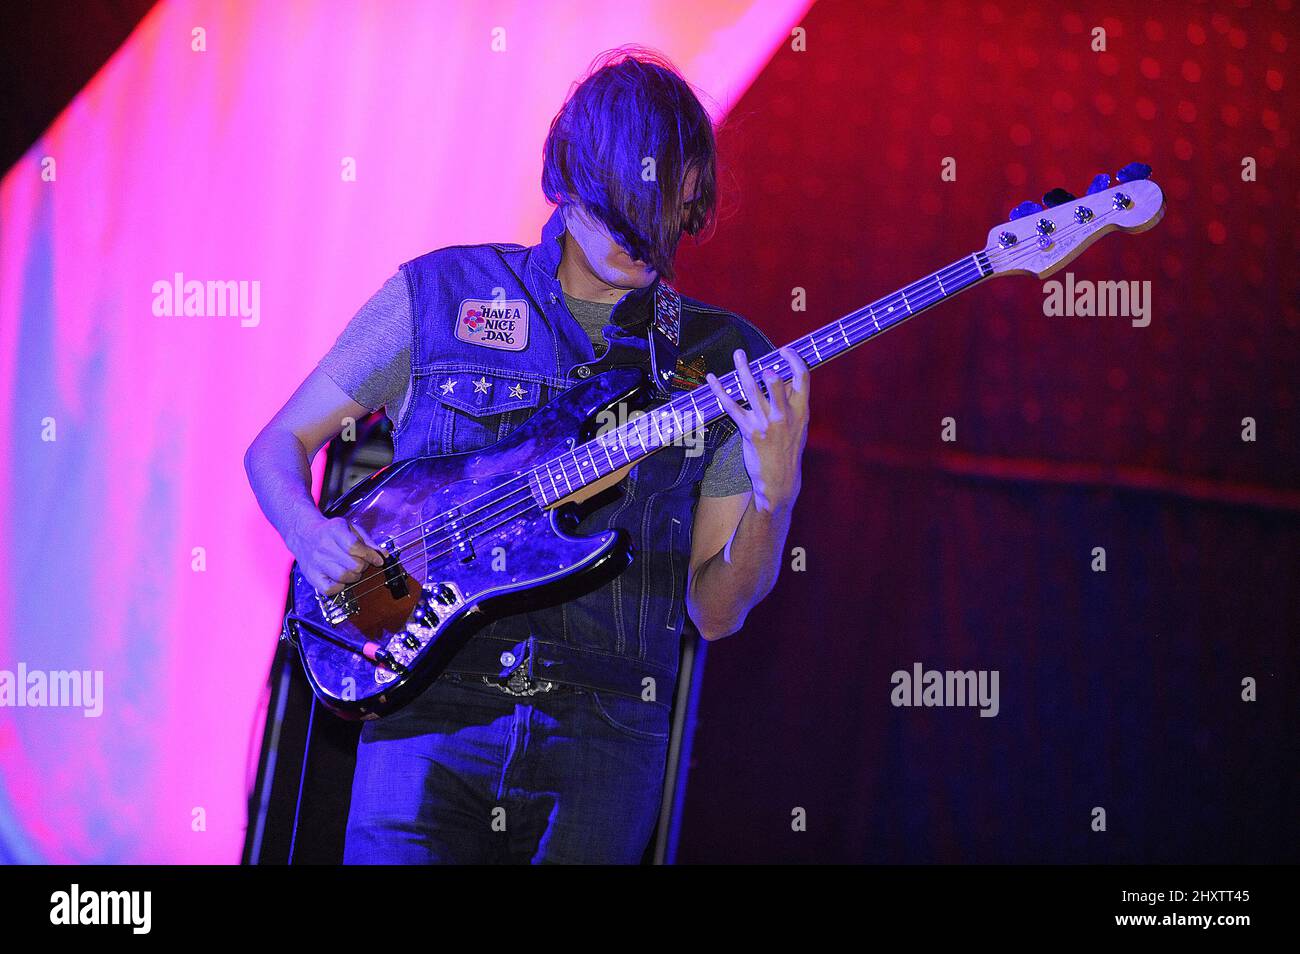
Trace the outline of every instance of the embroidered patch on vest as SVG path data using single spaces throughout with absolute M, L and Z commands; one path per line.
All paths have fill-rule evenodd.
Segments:
M 499 350 L 518 351 L 525 349 L 528 340 L 529 308 L 526 300 L 465 299 L 460 304 L 456 319 L 455 338 L 465 342 Z

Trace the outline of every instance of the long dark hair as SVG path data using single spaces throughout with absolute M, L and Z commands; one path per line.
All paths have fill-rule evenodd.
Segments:
M 717 198 L 716 146 L 712 122 L 692 88 L 665 57 L 648 49 L 625 46 L 600 54 L 554 118 L 545 143 L 542 186 L 547 199 L 560 205 L 574 198 L 634 257 L 648 263 L 667 279 L 673 275 L 672 260 L 682 232 L 699 236 L 713 225 Z M 695 196 L 683 195 L 684 182 L 691 171 L 696 174 Z

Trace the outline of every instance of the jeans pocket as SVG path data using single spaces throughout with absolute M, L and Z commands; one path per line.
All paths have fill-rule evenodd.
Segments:
M 660 703 L 647 702 L 611 692 L 601 691 L 591 691 L 589 695 L 593 705 L 602 720 L 613 729 L 634 740 L 661 743 L 669 738 L 669 709 Z

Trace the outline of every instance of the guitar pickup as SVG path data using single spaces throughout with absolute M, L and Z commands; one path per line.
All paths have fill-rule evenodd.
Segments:
M 384 556 L 383 568 L 385 580 L 385 585 L 394 599 L 400 599 L 405 597 L 410 593 L 406 581 L 406 574 L 399 561 L 401 550 L 395 547 L 390 550 L 392 540 L 388 540 L 379 548 Z
M 476 557 L 471 537 L 463 530 L 461 522 L 461 513 L 459 508 L 453 508 L 447 512 L 445 520 L 438 530 L 440 537 L 438 544 L 439 549 L 446 548 L 445 552 L 462 564 L 470 564 Z

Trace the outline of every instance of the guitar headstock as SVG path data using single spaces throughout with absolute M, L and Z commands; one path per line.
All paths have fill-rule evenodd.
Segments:
M 1054 189 L 1044 197 L 1046 207 L 1035 203 L 1024 203 L 1013 210 L 1009 221 L 991 230 L 984 252 L 995 274 L 1031 274 L 1044 278 L 1066 265 L 1097 239 L 1111 231 L 1140 232 L 1154 227 L 1163 216 L 1165 207 L 1163 192 L 1157 184 L 1145 177 L 1150 171 L 1149 167 L 1133 164 L 1119 171 L 1120 185 L 1108 188 L 1109 176 L 1097 176 L 1086 195 L 1077 198 L 1061 189 Z

